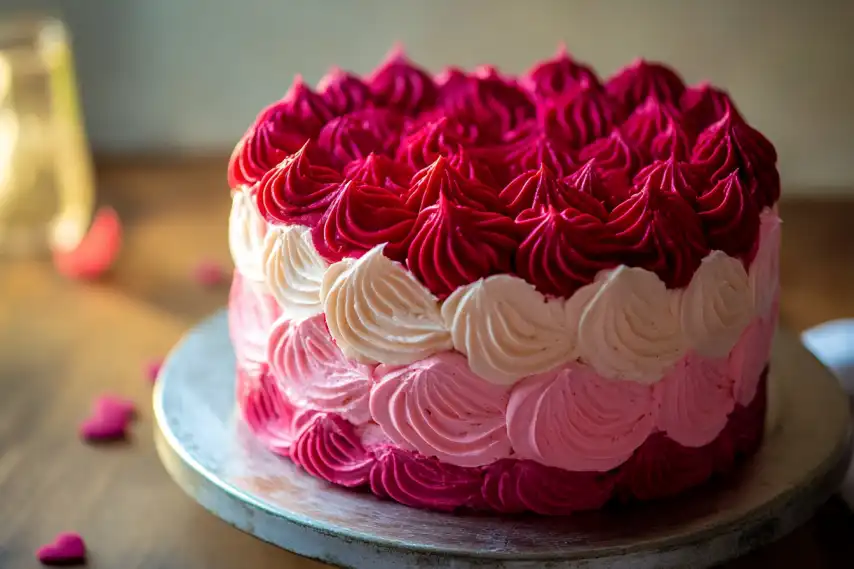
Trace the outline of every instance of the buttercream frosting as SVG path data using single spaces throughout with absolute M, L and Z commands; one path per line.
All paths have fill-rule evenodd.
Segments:
M 378 245 L 357 260 L 346 259 L 332 265 L 323 277 L 321 296 L 330 333 L 347 357 L 366 363 L 380 363 L 398 365 L 411 363 L 452 347 L 451 337 L 444 325 L 437 299 L 402 266 L 383 255 L 383 245 Z
M 322 312 L 322 305 L 320 299 L 320 288 L 322 279 L 328 265 L 319 255 L 313 245 L 309 228 L 302 226 L 288 226 L 270 229 L 265 239 L 263 255 L 264 261 L 264 275 L 267 288 L 278 302 L 285 317 L 290 318 L 306 318 Z
M 759 246 L 756 256 L 750 267 L 750 284 L 756 309 L 759 315 L 766 317 L 770 312 L 774 301 L 779 295 L 780 286 L 779 279 L 779 272 L 781 237 L 781 221 L 775 210 L 767 207 L 760 215 Z
M 291 320 L 284 316 L 276 321 L 271 328 L 267 346 L 267 363 L 280 388 L 290 401 L 303 408 L 339 414 L 350 422 L 357 425 L 365 423 L 371 419 L 368 403 L 369 392 L 372 381 L 372 370 L 369 366 L 348 360 L 331 338 L 323 313 L 301 320 Z
M 632 382 L 609 381 L 578 365 L 572 364 L 555 371 L 526 379 L 513 387 L 507 410 L 507 431 L 517 456 L 567 470 L 605 472 L 625 462 L 652 432 L 656 422 L 657 408 L 654 387 Z
M 428 457 L 435 457 L 445 463 L 463 466 L 482 466 L 510 455 L 511 448 L 506 429 L 505 414 L 509 393 L 508 388 L 487 382 L 472 372 L 463 356 L 452 352 L 444 352 L 406 366 L 380 372 L 370 394 L 371 415 L 391 440 L 405 448 L 411 448 Z
M 680 325 L 679 311 L 681 295 L 678 291 L 670 291 L 656 275 L 642 269 L 620 266 L 590 286 L 598 289 L 580 318 L 578 334 L 578 346 L 582 359 L 592 365 L 597 372 L 608 378 L 651 383 L 659 380 L 664 372 L 681 357 L 685 348 L 685 340 Z
M 445 302 L 442 307 L 444 322 L 450 332 L 454 348 L 467 356 L 471 369 L 488 381 L 500 384 L 512 383 L 525 376 L 545 371 L 571 359 L 574 354 L 574 336 L 567 318 L 565 303 L 559 300 L 548 300 L 529 283 L 509 275 L 496 275 L 457 289 Z
M 232 204 L 229 219 L 228 236 L 230 253 L 235 266 L 245 278 L 260 282 L 264 280 L 264 243 L 268 229 L 267 224 L 256 208 L 252 191 L 245 187 L 232 191 Z

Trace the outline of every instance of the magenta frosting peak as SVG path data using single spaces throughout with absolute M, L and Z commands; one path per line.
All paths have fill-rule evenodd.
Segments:
M 413 173 L 408 165 L 396 161 L 382 154 L 371 153 L 364 158 L 355 160 L 344 167 L 344 175 L 346 179 L 358 180 L 376 186 L 384 187 L 399 193 L 403 193 L 408 189 Z
M 627 199 L 632 194 L 632 189 L 624 171 L 618 169 L 612 170 L 600 169 L 595 158 L 591 158 L 572 174 L 563 180 L 569 187 L 582 194 L 593 197 L 609 211 Z M 587 213 L 594 213 L 594 211 L 587 211 Z
M 415 115 L 433 106 L 437 100 L 438 90 L 430 75 L 423 70 L 411 63 L 400 46 L 396 46 L 389 54 L 386 59 L 371 75 L 368 82 L 372 94 L 378 105 L 392 108 L 406 115 Z
M 460 287 L 490 275 L 509 273 L 512 267 L 512 260 L 518 244 L 517 229 L 512 219 L 491 211 L 480 211 L 453 202 L 445 192 L 440 192 L 436 203 L 421 210 L 417 217 L 409 245 L 406 263 L 409 270 L 439 298 L 444 298 Z
M 341 175 L 331 168 L 313 164 L 310 158 L 312 143 L 307 141 L 296 153 L 265 174 L 258 185 L 256 197 L 258 207 L 262 216 L 271 223 L 313 225 L 318 221 L 332 200 L 342 181 Z
M 373 96 L 368 85 L 355 75 L 346 72 L 337 67 L 333 67 L 319 82 L 317 90 L 333 114 L 339 116 L 360 110 L 373 104 Z
M 552 170 L 543 164 L 538 170 L 530 170 L 521 174 L 512 180 L 501 192 L 499 196 L 506 205 L 509 212 L 515 216 L 530 208 L 537 210 L 550 207 L 560 210 L 570 207 L 605 220 L 607 213 L 593 192 L 572 185 L 572 180 L 568 183 L 557 178 Z
M 373 152 L 389 155 L 394 153 L 401 135 L 405 127 L 404 117 L 391 109 L 369 108 L 334 118 L 325 125 L 318 135 L 318 146 L 331 156 L 332 163 L 339 167 L 358 159 L 363 159 Z
M 697 134 L 722 118 L 728 111 L 740 116 L 732 100 L 726 92 L 716 88 L 707 83 L 703 83 L 686 88 L 680 100 L 680 106 L 687 126 L 693 133 Z
M 591 68 L 572 59 L 568 53 L 565 45 L 561 44 L 556 54 L 552 59 L 536 64 L 523 78 L 523 84 L 539 98 L 548 99 L 569 91 L 583 79 L 593 84 L 599 84 L 599 79 Z
M 646 155 L 651 155 L 654 142 L 659 135 L 675 125 L 678 125 L 680 119 L 678 109 L 667 103 L 663 103 L 655 98 L 650 97 L 637 107 L 621 126 L 622 133 L 642 152 Z
M 592 82 L 586 78 L 582 78 L 572 89 L 546 102 L 540 103 L 546 127 L 568 141 L 573 148 L 580 148 L 611 132 L 618 119 L 618 111 L 600 85 Z
M 624 68 L 606 82 L 606 89 L 608 93 L 626 112 L 630 112 L 650 97 L 662 103 L 673 105 L 678 105 L 685 88 L 683 81 L 675 71 L 669 67 L 659 63 L 649 62 L 643 59 L 638 59 L 630 65 Z
M 437 203 L 442 195 L 454 202 L 479 211 L 503 212 L 503 206 L 495 190 L 476 181 L 467 178 L 454 169 L 450 161 L 443 156 L 439 156 L 433 163 L 416 173 L 412 178 L 411 185 L 403 196 L 407 208 L 415 212 L 421 211 Z
M 777 153 L 770 141 L 738 117 L 733 110 L 727 110 L 722 118 L 711 125 L 699 135 L 693 150 L 692 159 L 713 182 L 718 182 L 737 170 L 742 184 L 751 195 L 760 210 L 777 202 L 780 194 L 780 177 L 776 167 Z

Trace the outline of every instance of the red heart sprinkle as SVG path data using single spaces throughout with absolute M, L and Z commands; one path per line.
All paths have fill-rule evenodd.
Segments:
M 80 425 L 80 435 L 84 440 L 93 442 L 115 440 L 126 438 L 128 425 L 135 415 L 136 407 L 132 401 L 117 396 L 105 395 L 96 399 L 92 407 L 92 414 Z
M 148 362 L 145 367 L 145 375 L 146 379 L 152 383 L 156 383 L 158 377 L 163 364 L 163 358 L 156 358 L 158 359 L 153 359 Z
M 68 278 L 88 280 L 97 278 L 109 269 L 118 255 L 122 240 L 122 228 L 120 219 L 114 209 L 107 207 L 102 207 L 96 214 L 89 230 L 80 242 L 72 249 L 62 249 L 57 247 L 53 251 L 53 262 L 57 271 Z
M 86 557 L 86 549 L 85 542 L 79 534 L 72 532 L 66 532 L 58 534 L 52 543 L 43 545 L 37 550 L 36 555 L 39 561 L 45 565 L 71 565 L 84 564 Z
M 201 261 L 195 268 L 193 273 L 194 279 L 197 283 L 204 287 L 214 287 L 221 284 L 225 281 L 225 271 L 221 265 L 213 261 Z

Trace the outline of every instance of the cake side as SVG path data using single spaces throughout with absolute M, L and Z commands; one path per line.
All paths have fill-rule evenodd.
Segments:
M 234 195 L 228 236 L 236 268 L 229 304 L 230 329 L 237 358 L 241 412 L 259 439 L 312 474 L 344 486 L 369 486 L 375 493 L 413 506 L 558 513 L 598 508 L 613 497 L 647 499 L 676 493 L 730 468 L 735 459 L 756 449 L 763 425 L 766 371 L 777 314 L 780 221 L 774 206 L 780 191 L 773 146 L 745 122 L 725 94 L 708 86 L 686 88 L 669 68 L 640 61 L 601 85 L 592 71 L 561 54 L 515 81 L 485 67 L 471 75 L 451 68 L 436 80 L 395 54 L 366 82 L 336 70 L 314 92 L 299 80 L 283 100 L 264 110 L 236 148 L 228 172 Z

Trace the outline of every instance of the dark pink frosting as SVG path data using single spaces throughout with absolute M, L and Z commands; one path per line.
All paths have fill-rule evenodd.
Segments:
M 616 238 L 602 219 L 570 207 L 560 210 L 550 207 L 544 209 L 524 211 L 516 220 L 526 236 L 519 246 L 516 258 L 516 272 L 543 293 L 568 298 L 580 287 L 593 281 L 599 271 L 616 265 Z
M 780 178 L 776 167 L 777 155 L 774 146 L 760 133 L 748 125 L 732 111 L 727 111 L 721 119 L 710 126 L 700 134 L 693 149 L 692 162 L 701 167 L 704 174 L 714 182 L 718 182 L 737 170 L 743 186 L 752 196 L 757 206 L 760 210 L 777 202 L 780 194 Z
M 503 215 L 488 211 L 480 211 L 453 202 L 447 194 L 440 193 L 437 203 L 422 210 L 418 215 L 409 245 L 406 263 L 409 270 L 439 298 L 444 298 L 459 287 L 494 274 L 511 272 L 513 256 L 518 244 L 517 229 L 512 219 Z
M 726 92 L 716 88 L 706 82 L 696 86 L 689 86 L 683 93 L 680 104 L 686 126 L 691 132 L 698 133 L 721 119 L 728 111 L 738 114 L 732 101 Z
M 625 201 L 632 194 L 633 189 L 621 170 L 616 170 L 601 172 L 597 166 L 595 159 L 590 159 L 575 172 L 563 180 L 566 185 L 580 193 L 593 197 L 609 211 Z M 598 212 L 583 210 L 598 215 Z
M 388 189 L 349 179 L 340 188 L 320 221 L 312 231 L 312 240 L 319 254 L 330 263 L 336 262 L 346 257 L 357 257 L 379 244 L 389 243 L 384 252 L 387 257 L 396 258 L 405 250 L 405 243 L 413 226 L 415 214 L 406 209 L 399 195 Z
M 341 175 L 336 171 L 325 166 L 313 164 L 310 155 L 310 142 L 279 166 L 267 172 L 258 184 L 256 199 L 260 214 L 271 223 L 314 225 L 334 199 L 342 181 Z
M 358 77 L 335 67 L 328 72 L 318 83 L 318 92 L 332 113 L 337 116 L 344 115 L 362 109 L 373 104 L 373 96 L 368 85 Z
M 740 258 L 748 264 L 752 261 L 758 245 L 760 225 L 760 213 L 754 201 L 746 193 L 741 183 L 738 169 L 699 196 L 696 201 L 696 207 L 710 246 L 714 250 L 721 250 L 731 256 Z
M 572 147 L 556 132 L 551 132 L 546 127 L 550 120 L 547 115 L 554 110 L 547 110 L 540 120 L 528 122 L 519 129 L 508 134 L 503 144 L 487 150 L 481 153 L 493 167 L 494 171 L 501 173 L 504 183 L 527 171 L 537 170 L 544 164 L 559 177 L 567 176 L 575 170 L 575 163 Z
M 297 76 L 293 85 L 283 99 L 272 104 L 263 110 L 235 148 L 230 159 L 228 170 L 228 180 L 231 188 L 241 185 L 251 185 L 260 180 L 262 176 L 290 155 L 300 149 L 310 137 L 315 136 L 320 130 L 324 123 L 332 117 L 332 113 L 322 98 L 314 92 Z
M 475 157 L 468 151 L 463 148 L 459 148 L 457 152 L 449 156 L 449 162 L 452 168 L 467 179 L 493 188 L 497 186 L 496 178 L 491 169 L 486 162 Z
M 372 152 L 388 155 L 392 155 L 396 149 L 401 133 L 405 128 L 404 117 L 395 111 L 388 109 L 369 108 L 335 118 L 328 122 L 318 134 L 318 146 L 330 156 L 332 163 L 339 167 L 355 160 L 366 158 Z
M 679 288 L 687 285 L 702 260 L 710 251 L 698 216 L 689 203 L 678 194 L 647 184 L 612 211 L 608 223 L 609 227 L 616 235 L 621 251 L 620 260 L 629 265 L 641 267 L 654 272 L 671 288 Z
M 379 106 L 389 107 L 408 115 L 414 115 L 428 109 L 434 105 L 437 99 L 438 89 L 430 75 L 410 62 L 401 49 L 395 49 L 387 58 L 371 75 L 368 82 L 372 95 Z
M 559 211 L 570 207 L 582 212 L 604 219 L 608 216 L 596 193 L 600 188 L 592 189 L 593 181 L 584 181 L 585 172 L 578 176 L 574 174 L 566 181 L 559 180 L 547 166 L 543 165 L 537 170 L 532 170 L 522 173 L 510 182 L 498 195 L 513 216 L 517 216 L 525 210 L 531 208 L 539 210 L 550 206 Z M 588 175 L 595 176 L 592 170 Z
M 373 455 L 364 448 L 361 441 L 352 424 L 339 416 L 325 413 L 318 413 L 308 426 L 304 428 L 292 446 L 290 455 L 292 460 L 312 475 L 342 486 L 349 487 L 361 486 L 368 482 L 374 461 Z
M 409 189 L 405 192 L 403 197 L 407 207 L 411 210 L 417 212 L 437 203 L 442 194 L 454 202 L 476 210 L 498 212 L 503 211 L 503 206 L 496 191 L 489 187 L 465 177 L 452 167 L 451 162 L 440 155 L 433 163 L 415 174 L 412 179 Z
M 278 387 L 274 378 L 266 369 L 253 373 L 238 369 L 237 392 L 238 407 L 245 422 L 256 437 L 271 451 L 282 456 L 288 456 L 293 442 L 296 437 L 293 426 L 297 410 Z
M 543 515 L 567 515 L 574 512 L 599 509 L 610 500 L 614 489 L 615 477 L 609 473 L 581 472 L 572 472 L 526 460 L 505 459 L 495 463 L 486 470 L 482 488 L 483 497 L 488 507 L 499 513 L 518 513 L 530 511 Z
M 548 99 L 566 92 L 570 90 L 583 80 L 595 84 L 600 82 L 592 68 L 574 61 L 567 52 L 565 46 L 561 46 L 554 58 L 539 63 L 529 70 L 523 80 L 524 85 L 539 98 Z
M 609 95 L 624 109 L 629 112 L 651 97 L 663 103 L 678 105 L 681 97 L 685 89 L 685 85 L 675 71 L 664 65 L 639 59 L 610 78 L 606 84 L 606 89 Z
M 611 132 L 618 119 L 618 110 L 599 84 L 583 77 L 573 89 L 541 105 L 544 107 L 546 127 L 568 141 L 571 147 L 580 148 Z
M 384 187 L 398 193 L 402 193 L 407 190 L 414 172 L 405 164 L 397 162 L 381 154 L 371 153 L 364 158 L 355 160 L 344 167 L 344 175 L 346 179 L 358 180 L 371 185 Z
M 680 117 L 676 108 L 653 98 L 649 98 L 635 110 L 621 126 L 622 133 L 646 156 L 652 156 L 654 148 L 659 155 L 663 148 L 673 147 L 672 142 L 667 142 L 672 136 L 671 130 L 679 128 Z M 660 139 L 664 135 L 664 142 Z M 678 146 L 673 149 L 678 151 Z
M 452 511 L 462 508 L 477 508 L 480 504 L 480 489 L 482 482 L 482 474 L 478 469 L 462 467 L 440 462 L 434 458 L 429 458 L 393 447 L 388 446 L 376 450 L 376 462 L 370 476 L 370 489 L 378 496 L 388 498 L 408 506 L 426 508 L 442 511 Z
M 368 428 L 363 434 L 345 420 L 335 415 L 311 412 L 289 421 L 289 410 L 281 408 L 280 393 L 268 380 L 265 388 L 259 389 L 258 377 L 238 373 L 238 404 L 251 429 L 273 450 L 290 458 L 312 475 L 346 487 L 367 487 L 377 496 L 415 507 L 444 511 L 485 510 L 503 513 L 533 512 L 544 515 L 565 515 L 578 511 L 599 509 L 616 497 L 624 501 L 657 499 L 670 496 L 702 483 L 715 473 L 729 471 L 737 459 L 754 454 L 763 435 L 766 400 L 766 370 L 753 400 L 745 407 L 737 405 L 722 432 L 710 444 L 695 448 L 682 447 L 659 432 L 650 436 L 625 463 L 606 473 L 573 472 L 528 460 L 504 459 L 482 467 L 463 467 L 450 464 L 390 445 L 382 440 L 366 445 Z M 270 399 L 268 394 L 278 394 L 277 400 Z
M 704 180 L 702 174 L 697 167 L 689 163 L 681 161 L 672 156 L 665 159 L 655 161 L 638 173 L 634 180 L 635 186 L 644 187 L 648 186 L 678 194 L 689 204 L 694 204 L 700 194 L 704 193 L 708 182 Z
M 463 147 L 474 144 L 478 137 L 477 126 L 472 123 L 467 123 L 451 117 L 440 117 L 419 122 L 417 128 L 402 139 L 397 154 L 397 159 L 407 164 L 416 171 L 431 165 L 439 156 L 449 157 L 459 152 Z
M 493 67 L 483 66 L 470 76 L 458 70 L 447 71 L 439 93 L 439 103 L 444 114 L 460 118 L 479 125 L 483 130 L 501 133 L 514 129 L 527 120 L 535 117 L 535 106 L 529 95 L 514 80 L 503 77 Z
M 606 178 L 613 179 L 614 183 L 628 184 L 646 161 L 646 156 L 618 129 L 614 129 L 611 133 L 589 144 L 580 151 L 578 157 L 579 162 L 586 163 L 592 160 L 597 170 Z

